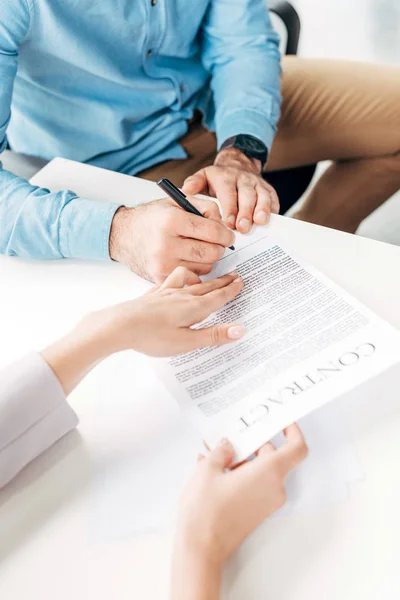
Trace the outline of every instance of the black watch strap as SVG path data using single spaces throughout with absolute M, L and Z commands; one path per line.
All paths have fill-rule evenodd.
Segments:
M 239 150 L 248 157 L 260 160 L 263 168 L 267 162 L 268 154 L 268 149 L 262 141 L 253 136 L 245 134 L 239 134 L 228 139 L 222 144 L 220 150 L 230 148 L 234 148 Z

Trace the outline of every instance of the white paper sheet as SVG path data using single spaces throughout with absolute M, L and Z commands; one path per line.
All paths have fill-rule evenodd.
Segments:
M 305 265 L 259 228 L 248 236 L 240 236 L 236 241 L 236 251 L 226 254 L 215 266 L 210 276 L 219 276 L 236 268 L 244 280 L 244 288 L 239 296 L 204 322 L 202 326 L 223 322 L 243 322 L 248 331 L 246 338 L 228 346 L 198 350 L 172 358 L 154 361 L 156 371 L 180 406 L 212 448 L 224 435 L 234 443 L 237 461 L 241 461 L 289 424 L 383 371 L 400 361 L 400 334 L 387 323 L 312 267 Z
M 173 527 L 180 493 L 193 472 L 198 452 L 205 452 L 201 436 L 181 414 L 175 402 L 158 381 L 152 378 L 149 363 L 145 358 L 130 352 L 110 359 L 96 375 L 94 391 L 98 412 L 91 426 L 98 434 L 98 463 L 93 462 L 92 491 L 92 520 L 91 535 L 94 540 L 101 541 L 123 538 L 148 531 Z M 300 423 L 310 449 L 309 457 L 287 481 L 288 503 L 277 515 L 306 514 L 328 503 L 346 500 L 348 492 L 348 483 L 363 478 L 363 472 L 346 428 L 346 420 L 340 405 L 333 403 L 302 419 Z M 105 446 L 108 450 L 105 457 L 99 450 Z

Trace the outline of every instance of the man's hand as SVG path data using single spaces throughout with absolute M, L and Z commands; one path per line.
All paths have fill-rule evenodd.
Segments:
M 142 277 L 160 284 L 178 266 L 182 266 L 200 275 L 210 272 L 213 264 L 223 256 L 225 249 L 234 243 L 234 234 L 222 224 L 219 208 L 215 202 L 191 198 L 190 200 L 206 218 L 190 214 L 181 209 L 171 199 L 164 199 L 141 205 L 134 209 L 122 207 L 116 212 L 112 224 L 110 236 L 110 257 L 129 266 L 132 270 Z
M 268 222 L 271 212 L 279 213 L 279 200 L 274 188 L 265 181 L 260 173 L 261 167 L 260 161 L 246 157 L 243 153 L 236 149 L 230 148 L 221 151 L 217 156 L 213 166 L 206 167 L 186 179 L 183 188 L 185 194 L 196 194 L 201 193 L 218 198 L 222 208 L 224 220 L 228 226 L 243 233 L 249 232 L 253 224 L 264 225 Z

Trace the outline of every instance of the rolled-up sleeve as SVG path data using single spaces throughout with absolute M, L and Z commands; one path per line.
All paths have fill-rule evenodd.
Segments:
M 30 462 L 46 450 L 67 433 L 76 427 L 78 423 L 78 419 L 75 413 L 66 401 L 65 395 L 59 381 L 40 354 L 32 353 L 12 365 L 0 370 L 0 488 L 4 486 L 12 479 Z

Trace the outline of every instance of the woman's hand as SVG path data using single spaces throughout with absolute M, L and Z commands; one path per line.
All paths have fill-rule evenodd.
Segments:
M 132 349 L 151 356 L 171 356 L 203 347 L 221 345 L 238 339 L 246 333 L 242 325 L 236 324 L 222 324 L 200 329 L 192 329 L 193 325 L 198 324 L 237 296 L 243 287 L 243 282 L 235 272 L 202 284 L 198 276 L 183 267 L 178 267 L 162 284 L 138 299 L 121 304 L 106 311 L 102 311 L 93 317 L 99 317 L 104 329 L 105 335 L 112 338 L 113 351 Z
M 278 450 L 270 443 L 265 444 L 258 452 L 255 458 L 230 471 L 234 455 L 233 446 L 227 441 L 222 442 L 206 457 L 200 456 L 196 470 L 183 495 L 176 539 L 173 574 L 173 600 L 181 600 L 188 598 L 192 600 L 213 600 L 217 598 L 223 566 L 250 533 L 286 501 L 285 480 L 290 471 L 296 467 L 307 456 L 307 448 L 302 433 L 296 424 L 285 429 L 286 443 Z
M 241 291 L 244 282 L 234 273 L 202 284 L 198 276 L 182 267 L 178 267 L 161 285 L 142 297 L 92 313 L 83 319 L 71 333 L 42 352 L 42 355 L 56 374 L 67 395 L 99 361 L 116 352 L 131 349 L 153 356 L 170 356 L 207 346 L 220 345 L 240 339 L 246 332 L 241 324 L 221 324 L 206 328 L 192 329 L 193 325 L 201 322 L 214 312 L 236 297 Z

